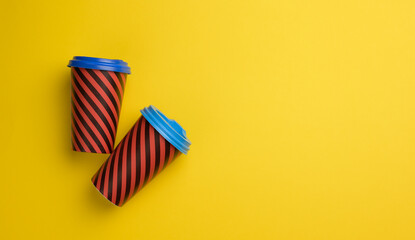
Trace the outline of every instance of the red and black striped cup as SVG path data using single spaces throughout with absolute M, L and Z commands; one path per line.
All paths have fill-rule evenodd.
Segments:
M 102 193 L 102 195 L 114 204 L 121 207 L 128 200 L 167 166 L 181 153 L 187 154 L 191 143 L 186 136 L 184 129 L 176 122 L 167 118 L 157 109 L 153 105 L 140 111 L 144 115 L 140 117 L 127 134 L 121 141 L 106 161 L 95 174 L 92 178 L 93 185 Z
M 111 153 L 113 150 L 118 123 L 126 80 L 127 74 L 130 74 L 130 69 L 125 61 L 119 60 L 85 57 L 76 56 L 70 61 L 68 66 L 71 67 L 72 91 L 72 146 L 73 150 L 81 152 L 100 153 Z

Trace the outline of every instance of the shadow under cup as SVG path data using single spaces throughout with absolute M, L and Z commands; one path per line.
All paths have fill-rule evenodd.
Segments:
M 189 149 L 190 143 L 183 128 L 173 120 L 168 119 L 158 110 L 155 107 L 151 106 L 142 110 L 143 116 L 140 117 L 127 134 L 118 145 L 114 151 L 95 174 L 92 178 L 93 184 L 101 193 L 107 199 L 117 206 L 121 206 L 150 181 L 175 159 L 179 154 L 184 153 L 186 154 Z
M 72 146 L 73 150 L 81 152 L 98 153 L 111 153 L 113 149 L 119 118 L 126 81 L 127 74 L 130 74 L 130 69 L 125 62 L 119 60 L 85 57 L 74 57 L 68 65 L 71 69 L 72 88 L 71 92 L 72 104 Z

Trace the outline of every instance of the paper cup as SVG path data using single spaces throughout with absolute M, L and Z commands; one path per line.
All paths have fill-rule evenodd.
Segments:
M 138 120 L 123 139 L 121 141 L 107 160 L 95 174 L 92 178 L 93 185 L 102 193 L 102 195 L 114 204 L 121 207 L 128 200 L 167 166 L 181 153 L 187 154 L 191 143 L 186 136 L 186 133 L 182 127 L 173 120 L 168 119 L 157 109 L 153 105 L 140 111 L 144 114 Z
M 130 69 L 125 62 L 119 60 L 85 57 L 75 57 L 68 63 L 71 68 L 72 82 L 72 146 L 73 150 L 81 152 L 100 153 L 111 153 L 113 149 L 118 123 L 126 80 L 127 74 L 130 74 Z

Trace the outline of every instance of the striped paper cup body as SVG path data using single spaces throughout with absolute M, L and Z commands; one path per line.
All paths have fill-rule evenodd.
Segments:
M 94 58 L 76 57 L 75 58 L 84 58 L 78 61 L 72 60 L 70 64 L 71 68 L 72 90 L 72 146 L 75 151 L 95 153 L 111 153 L 113 150 L 125 85 L 126 81 L 127 73 L 118 71 L 114 71 L 106 65 L 98 61 Z M 122 61 L 120 60 L 106 60 L 109 61 Z
M 169 141 L 163 136 L 165 132 L 159 131 L 142 115 L 121 141 L 107 160 L 95 174 L 92 178 L 93 185 L 102 193 L 102 195 L 114 204 L 118 206 L 122 206 L 127 201 L 137 192 L 149 182 L 176 158 L 181 152 L 172 143 L 177 144 L 173 141 Z M 188 149 L 182 150 L 186 154 Z

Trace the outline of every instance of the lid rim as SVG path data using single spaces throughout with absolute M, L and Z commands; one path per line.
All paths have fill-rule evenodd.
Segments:
M 188 150 L 190 149 L 189 147 L 179 143 L 175 143 L 178 144 L 177 147 L 175 146 L 174 142 L 176 142 L 178 139 L 169 132 L 169 130 L 159 124 L 155 124 L 155 122 L 156 120 L 151 117 L 147 116 L 146 120 L 161 134 L 167 140 L 178 149 L 184 149 Z M 185 140 L 184 138 L 183 140 Z
M 131 72 L 130 68 L 127 63 L 122 60 L 118 59 L 112 59 L 100 58 L 81 56 L 74 56 L 72 60 L 69 61 L 68 67 L 77 67 L 81 68 L 94 69 L 110 71 L 119 72 L 124 73 L 131 74 Z
M 173 120 L 169 119 L 160 111 L 152 105 L 148 106 L 140 111 L 145 119 L 163 136 L 166 140 L 182 153 L 186 154 L 190 149 L 191 142 L 190 141 L 185 134 L 184 129 Z M 178 130 L 182 130 L 182 134 L 176 131 L 175 126 Z M 175 122 L 174 127 L 169 123 Z

